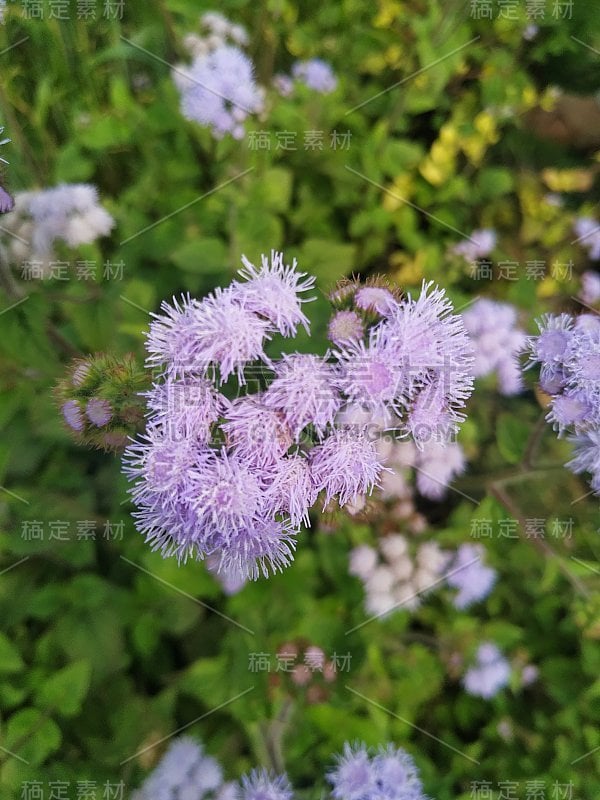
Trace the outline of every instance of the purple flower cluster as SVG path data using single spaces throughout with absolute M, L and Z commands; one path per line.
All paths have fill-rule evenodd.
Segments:
M 570 440 L 575 443 L 575 457 L 566 465 L 576 473 L 589 472 L 592 476 L 591 485 L 595 492 L 600 493 L 600 316 L 589 314 L 573 317 L 567 314 L 547 315 L 538 321 L 539 335 L 529 338 L 530 359 L 529 366 L 540 362 L 540 386 L 551 398 L 547 419 L 561 437 L 565 433 L 573 434 Z
M 362 744 L 353 746 L 346 743 L 343 753 L 338 757 L 336 767 L 328 773 L 327 777 L 333 788 L 331 793 L 333 800 L 426 800 L 418 770 L 412 757 L 405 751 L 390 744 L 372 753 Z
M 419 296 L 414 298 L 410 295 L 399 300 L 382 287 L 365 287 L 355 292 L 353 298 L 355 314 L 358 310 L 379 316 L 379 320 L 371 326 L 363 338 L 350 337 L 344 342 L 339 342 L 334 354 L 338 362 L 341 388 L 350 401 L 388 421 L 397 417 L 401 433 L 412 436 L 418 446 L 442 434 L 445 440 L 456 431 L 464 416 L 462 409 L 473 388 L 472 348 L 461 317 L 452 313 L 454 309 L 442 290 L 424 282 Z M 348 309 L 339 309 L 338 316 Z
M 209 127 L 215 138 L 221 139 L 225 134 L 230 134 L 237 139 L 241 139 L 244 134 L 243 123 L 248 116 L 262 112 L 264 105 L 265 91 L 255 82 L 253 66 L 247 55 L 235 44 L 221 43 L 213 49 L 198 54 L 189 68 L 179 67 L 173 74 L 173 79 L 181 93 L 181 112 L 188 119 Z
M 469 694 L 487 699 L 491 699 L 503 688 L 508 684 L 511 676 L 511 668 L 509 663 L 495 644 L 491 642 L 485 642 L 480 645 L 477 652 L 475 663 L 464 675 L 463 684 Z
M 513 395 L 518 393 L 523 389 L 522 375 L 517 356 L 526 346 L 527 337 L 524 331 L 516 327 L 517 311 L 511 304 L 501 303 L 488 299 L 478 299 L 463 315 L 464 323 L 473 343 L 475 350 L 474 374 L 477 378 L 496 372 L 500 394 Z
M 242 777 L 240 782 L 223 782 L 222 770 L 215 759 L 204 754 L 202 745 L 187 737 L 181 737 L 171 745 L 153 772 L 133 795 L 131 800 L 204 800 L 210 796 L 215 800 L 292 800 L 294 795 L 292 787 L 286 775 L 277 775 L 264 769 L 255 769 Z M 345 743 L 343 753 L 336 757 L 337 764 L 326 776 L 332 787 L 331 797 L 335 800 L 426 800 L 418 770 L 412 757 L 404 750 L 389 743 L 372 752 L 362 744 L 352 745 Z
M 186 800 L 203 800 L 223 785 L 222 770 L 215 759 L 205 754 L 201 745 L 190 737 L 181 737 L 172 743 L 156 768 L 137 791 L 132 795 L 132 800 L 171 800 L 175 798 L 186 798 Z
M 342 410 L 354 402 L 384 414 L 404 412 L 403 432 L 418 438 L 424 426 L 455 425 L 462 417 L 459 410 L 472 386 L 468 337 L 441 291 L 425 284 L 419 298 L 396 300 L 391 293 L 372 286 L 357 290 L 356 306 L 371 324 L 366 340 L 354 341 L 325 356 L 295 352 L 272 362 L 264 349 L 273 335 L 294 336 L 301 325 L 308 331 L 302 295 L 313 287 L 313 280 L 283 262 L 283 254 L 274 252 L 257 267 L 244 258 L 239 280 L 199 301 L 188 297 L 162 306 L 160 314 L 155 314 L 147 338 L 147 363 L 159 376 L 146 396 L 148 419 L 145 434 L 126 449 L 125 470 L 131 481 L 137 526 L 154 549 L 166 556 L 205 558 L 233 584 L 283 568 L 292 560 L 296 534 L 302 524 L 309 524 L 309 511 L 321 493 L 325 506 L 336 500 L 341 506 L 353 503 L 379 485 L 383 468 L 376 441 L 365 424 L 344 424 Z M 246 384 L 247 368 L 261 361 L 260 390 L 230 399 L 231 392 Z M 97 407 L 87 416 L 99 425 L 104 409 Z M 79 409 L 68 409 L 72 423 L 79 423 Z M 270 382 L 263 381 L 265 366 L 273 376 Z

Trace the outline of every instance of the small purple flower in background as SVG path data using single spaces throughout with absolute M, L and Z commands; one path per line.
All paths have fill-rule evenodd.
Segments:
M 293 94 L 294 86 L 293 80 L 288 76 L 284 74 L 276 74 L 273 79 L 273 86 L 280 95 L 285 98 L 289 97 Z
M 426 800 L 418 770 L 412 757 L 405 751 L 390 744 L 380 747 L 372 754 L 364 744 L 351 745 L 346 743 L 342 754 L 338 755 L 336 767 L 327 774 L 327 778 L 332 785 L 331 797 L 335 800 Z
M 13 258 L 25 258 L 34 256 L 38 259 L 47 260 L 53 256 L 52 246 L 56 240 L 62 240 L 70 247 L 76 248 L 80 245 L 90 243 L 110 232 L 115 223 L 111 215 L 100 205 L 96 188 L 88 184 L 61 184 L 53 188 L 27 192 L 16 193 L 13 209 L 3 223 L 7 230 L 18 240 L 10 242 L 10 251 Z
M 567 314 L 557 316 L 547 315 L 537 322 L 541 334 L 529 338 L 530 360 L 527 367 L 540 362 L 540 385 L 551 397 L 550 407 L 546 418 L 560 435 L 571 434 L 570 440 L 575 444 L 575 456 L 567 465 L 576 474 L 587 471 L 592 475 L 592 489 L 600 493 L 599 468 L 597 454 L 597 442 L 600 435 L 600 319 L 598 315 L 584 314 L 574 318 Z
M 222 44 L 214 49 L 197 55 L 190 67 L 178 67 L 173 73 L 173 79 L 181 94 L 181 112 L 188 119 L 209 127 L 213 135 L 220 140 L 225 134 L 230 134 L 238 140 L 244 137 L 243 123 L 249 115 L 262 113 L 264 106 L 265 91 L 255 83 L 253 66 L 249 58 L 236 45 Z
M 459 548 L 454 558 L 448 567 L 447 583 L 450 587 L 459 590 L 452 601 L 457 609 L 464 610 L 474 603 L 483 599 L 489 595 L 496 581 L 497 575 L 496 571 L 483 563 L 484 549 L 481 545 L 463 544 Z
M 103 427 L 108 424 L 112 417 L 112 409 L 108 400 L 99 398 L 91 398 L 86 405 L 86 414 L 89 420 L 97 427 Z
M 293 794 L 292 788 L 286 776 L 282 775 L 277 776 L 263 769 L 259 770 L 254 770 L 248 775 L 243 776 L 241 790 L 241 800 L 292 800 Z
M 473 344 L 475 352 L 475 359 L 473 370 L 475 377 L 480 377 L 496 372 L 500 393 L 506 395 L 518 394 L 523 388 L 521 369 L 518 360 L 518 355 L 526 347 L 527 339 L 525 332 L 516 327 L 517 312 L 514 306 L 483 298 L 475 301 L 469 309 L 463 313 L 464 324 Z
M 492 229 L 479 229 L 472 232 L 469 239 L 452 247 L 452 252 L 463 257 L 467 261 L 471 262 L 489 255 L 495 249 L 497 242 L 497 233 Z
M 464 674 L 463 685 L 469 694 L 487 699 L 491 699 L 510 682 L 511 670 L 510 665 L 496 645 L 490 642 L 485 642 L 479 646 L 476 656 L 475 664 Z
M 74 430 L 78 432 L 82 431 L 85 427 L 85 423 L 81 407 L 76 400 L 67 400 L 62 406 L 62 414 L 67 424 Z
M 189 737 L 181 737 L 171 744 L 159 763 L 140 788 L 132 794 L 132 800 L 171 800 L 175 797 L 193 800 L 203 800 L 221 787 L 223 783 L 222 771 L 215 758 L 205 755 L 201 745 Z
M 329 64 L 318 58 L 297 62 L 293 65 L 292 74 L 295 79 L 303 83 L 309 88 L 320 93 L 325 94 L 333 92 L 337 86 L 337 79 L 332 70 Z
M 581 275 L 581 286 L 579 294 L 580 299 L 586 304 L 593 305 L 600 301 L 600 273 L 594 271 L 588 270 Z
M 416 452 L 415 457 L 416 485 L 420 494 L 429 499 L 438 501 L 444 498 L 450 485 L 454 478 L 464 473 L 466 469 L 466 461 L 462 447 L 456 442 L 445 443 L 433 441 L 424 444 L 421 449 Z
M 579 243 L 588 251 L 589 259 L 595 261 L 600 259 L 600 224 L 592 218 L 588 217 L 578 217 L 574 223 L 574 230 L 578 238 Z

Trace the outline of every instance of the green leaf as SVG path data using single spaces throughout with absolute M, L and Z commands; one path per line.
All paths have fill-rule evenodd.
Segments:
M 529 431 L 529 426 L 521 420 L 508 413 L 504 413 L 498 418 L 497 427 L 497 441 L 499 450 L 503 458 L 508 462 L 512 464 L 517 464 L 522 460 L 527 442 Z
M 183 270 L 196 273 L 222 272 L 227 264 L 227 249 L 225 243 L 217 237 L 204 237 L 187 242 L 173 252 L 172 257 L 173 262 Z
M 8 674 L 18 672 L 22 669 L 24 665 L 20 654 L 16 647 L 13 645 L 5 634 L 0 633 L 0 673 Z
M 8 721 L 5 733 L 2 737 L 2 746 L 33 765 L 41 764 L 51 753 L 57 750 L 61 742 L 61 731 L 52 719 L 45 719 L 43 714 L 37 708 L 27 708 L 17 712 Z
M 328 284 L 333 283 L 351 272 L 354 264 L 356 250 L 354 245 L 322 239 L 305 239 L 298 258 L 300 269 L 316 276 L 318 280 Z
M 46 680 L 39 689 L 36 695 L 37 702 L 42 708 L 57 712 L 64 716 L 72 716 L 78 713 L 89 688 L 91 673 L 91 666 L 88 661 L 82 660 L 63 668 Z

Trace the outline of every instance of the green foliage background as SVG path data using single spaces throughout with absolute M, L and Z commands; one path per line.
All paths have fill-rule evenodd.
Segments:
M 118 223 L 111 237 L 63 257 L 124 263 L 123 280 L 21 282 L 28 299 L 0 317 L 1 533 L 0 620 L 0 797 L 19 797 L 23 780 L 122 781 L 134 788 L 158 759 L 163 746 L 144 749 L 182 726 L 205 741 L 232 779 L 259 763 L 285 767 L 303 797 L 318 798 L 325 787 L 321 775 L 345 740 L 394 741 L 416 755 L 428 793 L 439 800 L 467 800 L 473 781 L 490 780 L 496 798 L 502 781 L 541 781 L 548 787 L 573 782 L 573 798 L 596 798 L 600 789 L 600 652 L 597 505 L 585 482 L 562 469 L 534 471 L 527 449 L 541 412 L 532 377 L 522 397 L 500 398 L 489 381 L 479 382 L 461 438 L 471 464 L 460 493 L 421 508 L 431 523 L 426 535 L 449 547 L 469 540 L 474 521 L 534 518 L 573 519 L 573 536 L 536 541 L 493 537 L 485 542 L 499 581 L 490 598 L 470 613 L 458 613 L 441 590 L 414 615 L 401 612 L 346 633 L 365 620 L 361 585 L 347 573 L 349 547 L 375 540 L 377 526 L 344 517 L 334 521 L 332 535 L 315 528 L 301 536 L 296 562 L 286 573 L 227 598 L 201 563 L 181 566 L 150 552 L 134 529 L 117 458 L 76 447 L 61 424 L 51 391 L 71 356 L 86 352 L 142 353 L 144 328 L 162 299 L 186 290 L 199 295 L 231 281 L 243 252 L 252 260 L 271 248 L 282 248 L 326 290 L 345 274 L 385 272 L 407 289 L 429 278 L 445 286 L 458 307 L 482 293 L 516 303 L 530 332 L 534 317 L 547 310 L 573 309 L 579 274 L 588 267 L 584 251 L 571 243 L 573 215 L 594 209 L 598 153 L 536 136 L 528 119 L 532 108 L 552 109 L 556 90 L 586 94 L 600 88 L 598 53 L 599 35 L 593 4 L 574 3 L 572 19 L 553 18 L 549 2 L 536 40 L 524 41 L 525 3 L 517 5 L 517 19 L 474 19 L 470 3 L 409 0 L 359 0 L 227 2 L 219 9 L 248 28 L 259 80 L 266 85 L 297 58 L 322 57 L 332 64 L 341 84 L 331 97 L 302 91 L 289 100 L 272 95 L 272 110 L 247 130 L 270 132 L 271 150 L 252 150 L 246 140 L 214 142 L 207 130 L 182 119 L 168 65 L 186 60 L 181 41 L 208 7 L 189 0 L 126 1 L 122 19 L 85 20 L 27 19 L 14 2 L 0 31 L 0 117 L 13 143 L 6 147 L 8 185 L 15 191 L 65 182 L 93 182 Z M 325 702 L 309 703 L 304 691 L 249 667 L 250 653 L 271 653 L 296 637 L 352 658 L 349 672 L 340 673 Z M 537 664 L 541 677 L 530 689 L 514 685 L 489 703 L 466 695 L 449 665 L 449 653 L 471 654 L 483 638 L 495 639 L 513 660 Z M 497 260 L 573 262 L 573 277 L 526 280 L 476 281 L 448 248 L 478 226 L 498 229 Z M 561 464 L 570 449 L 543 428 L 535 464 Z M 315 347 L 324 350 L 327 303 L 322 299 L 311 305 Z M 297 131 L 297 151 L 276 150 L 275 131 Z M 304 150 L 303 133 L 325 130 L 324 150 Z M 96 541 L 76 541 L 77 523 L 96 521 Z M 350 149 L 329 148 L 329 133 L 351 131 Z M 52 521 L 70 522 L 70 541 L 50 539 Z M 40 521 L 44 540 L 26 540 L 23 525 Z M 562 208 L 543 201 L 549 191 L 563 192 Z M 105 522 L 123 526 L 122 536 L 103 536 Z

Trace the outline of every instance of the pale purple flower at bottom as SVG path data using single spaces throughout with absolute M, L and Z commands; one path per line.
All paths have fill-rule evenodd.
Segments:
M 352 745 L 345 743 L 343 754 L 337 756 L 337 766 L 327 774 L 327 778 L 332 785 L 332 797 L 336 800 L 426 800 L 417 768 L 412 757 L 405 751 L 390 744 L 380 747 L 372 757 L 364 744 Z
M 267 770 L 262 769 L 260 770 L 254 770 L 248 775 L 243 776 L 242 780 L 241 795 L 241 800 L 292 800 L 293 792 L 287 776 L 283 775 L 278 776 L 268 772 Z

